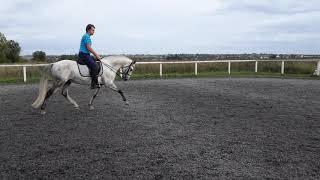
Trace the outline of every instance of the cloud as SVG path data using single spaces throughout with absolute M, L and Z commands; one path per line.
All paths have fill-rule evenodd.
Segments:
M 55 54 L 68 53 L 72 54 L 77 53 L 80 39 L 84 31 L 86 24 L 91 23 L 96 25 L 96 33 L 93 37 L 93 47 L 103 54 L 130 53 L 227 53 L 266 52 L 286 52 L 291 53 L 295 51 L 310 53 L 319 53 L 315 46 L 319 44 L 315 41 L 320 37 L 319 28 L 320 14 L 319 8 L 320 2 L 315 0 L 304 2 L 296 0 L 262 0 L 258 1 L 248 0 L 201 0 L 197 1 L 191 0 L 107 0 L 103 1 L 97 0 L 86 1 L 82 0 L 55 1 L 51 0 L 44 1 L 36 0 L 13 0 L 3 2 L 0 8 L 0 31 L 6 35 L 8 39 L 14 39 L 22 45 L 22 54 L 30 54 L 34 51 L 40 49 Z
M 320 9 L 319 7 L 314 5 L 319 5 L 319 1 L 315 0 L 311 0 L 307 2 L 303 1 L 293 0 L 284 0 L 280 1 L 274 0 L 259 0 L 261 1 L 245 0 L 240 1 L 232 0 L 226 0 L 226 10 L 231 11 L 236 11 L 254 13 L 263 13 L 271 15 L 284 14 L 293 14 L 319 11 Z

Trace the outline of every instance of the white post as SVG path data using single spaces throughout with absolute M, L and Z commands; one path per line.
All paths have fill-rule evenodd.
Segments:
M 258 61 L 256 61 L 255 64 L 255 73 L 259 72 L 258 71 Z
M 119 72 L 120 70 L 120 76 L 122 79 L 122 68 L 120 68 Z
M 198 73 L 197 68 L 197 63 L 195 63 L 195 75 L 197 76 Z
M 318 61 L 317 66 L 317 74 L 315 75 L 320 76 L 320 61 Z
M 160 77 L 162 77 L 162 63 L 160 63 Z
M 228 61 L 228 72 L 230 76 L 231 73 L 231 61 Z
M 282 61 L 281 68 L 281 73 L 283 76 L 284 72 L 284 61 Z
M 26 84 L 27 79 L 26 72 L 26 66 L 23 66 L 23 75 L 24 81 Z

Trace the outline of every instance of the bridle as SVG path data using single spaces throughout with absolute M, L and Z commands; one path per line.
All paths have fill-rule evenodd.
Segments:
M 116 69 L 113 67 L 107 64 L 103 64 L 105 65 L 118 76 L 122 79 L 122 80 L 127 81 L 131 75 L 129 74 L 131 70 L 132 71 L 131 67 L 136 63 L 136 61 L 132 61 L 129 65 L 122 67 L 120 73 L 118 73 Z

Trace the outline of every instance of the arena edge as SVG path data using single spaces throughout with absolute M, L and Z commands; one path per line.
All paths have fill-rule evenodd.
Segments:
M 159 62 L 137 62 L 136 68 L 133 75 L 133 79 L 156 78 L 168 78 L 191 77 L 270 77 L 308 77 L 319 76 L 320 72 L 320 59 L 288 59 L 284 60 L 236 60 L 192 61 Z M 40 77 L 40 67 L 47 65 L 45 64 L 9 64 L 7 65 L 0 65 L 0 83 L 17 83 L 36 82 Z

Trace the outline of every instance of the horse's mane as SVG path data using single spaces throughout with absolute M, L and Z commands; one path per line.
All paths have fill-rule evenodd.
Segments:
M 113 64 L 117 62 L 118 63 L 122 63 L 125 59 L 125 63 L 128 63 L 132 61 L 131 59 L 125 56 L 121 55 L 112 55 L 105 57 L 101 59 L 101 62 L 111 65 L 109 64 Z

